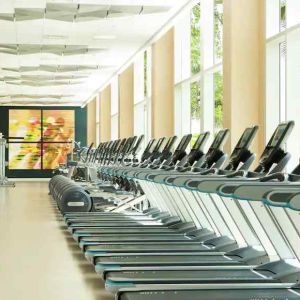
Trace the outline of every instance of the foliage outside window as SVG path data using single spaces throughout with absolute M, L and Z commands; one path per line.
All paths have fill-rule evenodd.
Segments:
M 191 83 L 190 87 L 191 101 L 191 132 L 193 136 L 192 143 L 195 141 L 198 136 L 200 132 L 201 126 L 201 93 L 200 82 L 196 81 L 196 82 Z
M 220 71 L 215 73 L 214 74 L 214 96 L 215 104 L 214 108 L 215 114 L 215 121 L 214 129 L 215 131 L 221 129 L 223 125 L 223 76 L 221 72 Z
M 201 37 L 200 22 L 201 13 L 200 4 L 198 4 L 192 9 L 191 18 L 191 71 L 193 75 L 198 74 L 201 70 L 201 56 L 200 41 Z
M 178 105 L 178 119 L 181 124 L 178 128 L 178 133 L 183 134 L 189 131 L 193 134 L 193 140 L 195 140 L 198 134 L 204 130 L 214 131 L 222 127 L 223 123 L 223 81 L 222 70 L 223 42 L 223 0 L 202 0 L 190 10 L 190 15 L 186 15 L 175 28 L 175 45 L 181 49 L 175 57 L 175 63 L 179 66 L 175 69 L 176 73 L 175 95 Z M 190 119 L 189 123 L 184 121 Z
M 280 31 L 284 31 L 285 30 L 287 26 L 286 19 L 286 0 L 280 0 Z
M 222 60 L 223 52 L 223 1 L 221 0 L 217 0 L 215 1 L 214 10 L 214 59 L 215 63 L 216 63 Z

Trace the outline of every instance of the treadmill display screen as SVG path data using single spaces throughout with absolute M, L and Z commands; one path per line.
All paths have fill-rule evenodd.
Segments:
M 225 131 L 220 131 L 215 138 L 212 146 L 211 147 L 212 149 L 216 149 L 219 148 L 220 144 L 223 139 L 223 137 L 225 133 Z
M 169 140 L 168 140 L 166 145 L 165 146 L 163 151 L 169 151 L 171 149 L 177 138 L 176 136 L 169 138 Z
M 181 150 L 183 147 L 187 138 L 187 136 L 184 136 L 181 140 L 179 144 L 178 145 L 176 150 Z
M 195 143 L 192 149 L 199 149 L 201 147 L 203 140 L 205 136 L 205 134 L 200 134 Z
M 160 150 L 161 147 L 164 142 L 164 140 L 166 139 L 162 138 L 160 139 L 159 139 L 154 149 L 155 152 Z M 166 148 L 170 141 L 167 141 L 167 143 L 165 147 Z
M 243 148 L 247 147 L 247 145 L 249 142 L 252 136 L 253 130 L 252 128 L 247 128 L 243 134 L 236 148 Z
M 280 143 L 281 139 L 285 132 L 287 128 L 286 124 L 281 124 L 283 125 L 279 125 L 271 141 L 271 142 L 270 146 L 272 147 L 276 147 Z

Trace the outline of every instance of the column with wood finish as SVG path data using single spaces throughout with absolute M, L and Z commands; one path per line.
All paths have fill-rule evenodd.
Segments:
M 93 142 L 95 147 L 96 139 L 96 99 L 94 99 L 87 104 L 87 144 L 89 145 Z
M 119 75 L 119 138 L 125 138 L 130 137 L 134 135 L 134 70 L 133 65 L 130 65 L 124 72 Z
M 172 29 L 152 45 L 152 97 L 151 101 L 152 105 L 151 111 L 152 117 L 152 138 L 158 138 L 164 136 L 172 136 L 174 133 L 174 29 Z
M 100 94 L 100 138 L 101 142 L 111 141 L 111 87 L 109 84 Z
M 265 117 L 264 119 L 265 99 L 265 18 L 264 1 L 260 0 L 224 0 L 224 47 L 223 60 L 224 92 L 224 127 L 231 128 L 231 135 L 227 151 L 232 150 L 245 127 L 256 124 L 260 127 L 257 138 L 255 139 L 252 150 L 257 153 L 260 153 L 264 147 Z

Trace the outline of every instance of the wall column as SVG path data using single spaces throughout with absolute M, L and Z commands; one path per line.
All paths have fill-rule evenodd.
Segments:
M 264 9 L 265 1 L 259 0 L 224 0 L 224 56 L 223 60 L 224 70 L 224 127 L 231 128 L 231 135 L 229 143 L 227 146 L 227 151 L 232 150 L 241 134 L 246 127 L 252 125 L 259 125 L 259 130 L 258 135 L 253 144 L 252 150 L 260 155 L 265 143 L 265 123 L 264 119 L 265 101 L 265 13 Z
M 111 141 L 111 85 L 109 85 L 101 92 L 100 97 L 100 138 L 101 142 Z
M 87 106 L 87 144 L 89 145 L 93 142 L 95 147 L 96 145 L 96 99 L 94 99 L 88 103 Z
M 119 76 L 119 138 L 126 138 L 130 137 L 134 135 L 134 69 L 132 64 L 121 74 Z
M 152 138 L 159 138 L 163 136 L 172 136 L 174 133 L 174 29 L 172 29 L 168 32 L 152 46 L 152 100 L 151 98 L 152 107 L 151 111 L 152 115 Z

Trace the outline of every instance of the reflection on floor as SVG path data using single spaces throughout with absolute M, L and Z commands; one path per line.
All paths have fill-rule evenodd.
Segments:
M 80 300 L 108 300 L 113 299 L 112 295 L 105 291 L 103 283 L 95 273 L 93 268 L 86 260 L 76 244 L 67 231 L 63 221 L 48 193 L 47 182 L 17 182 L 16 188 L 0 188 L 0 300 L 7 300 Z

